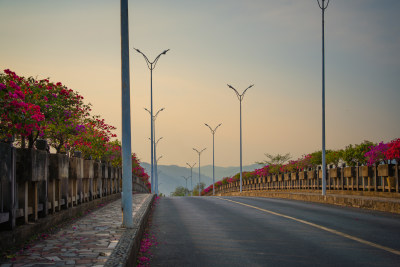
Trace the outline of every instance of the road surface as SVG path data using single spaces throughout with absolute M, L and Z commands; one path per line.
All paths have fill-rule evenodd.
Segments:
M 153 257 L 150 262 L 151 266 L 319 266 L 400 266 L 400 216 L 386 213 L 358 209 L 289 200 L 264 198 L 232 197 L 162 197 L 154 210 L 152 224 L 150 231 L 155 234 L 158 245 L 152 249 Z

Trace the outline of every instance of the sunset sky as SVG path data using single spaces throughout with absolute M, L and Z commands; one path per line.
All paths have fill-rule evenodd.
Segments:
M 133 47 L 139 48 L 152 60 L 165 49 L 171 49 L 166 55 L 161 57 L 153 73 L 153 89 L 154 111 L 164 107 L 156 122 L 156 136 L 164 138 L 159 142 L 157 154 L 163 156 L 160 165 L 172 164 L 184 166 L 186 162 L 193 163 L 199 160 L 192 148 L 200 149 L 207 147 L 201 158 L 202 165 L 212 164 L 212 135 L 204 123 L 213 127 L 222 123 L 215 136 L 215 163 L 220 166 L 239 166 L 239 102 L 227 83 L 241 91 L 251 84 L 256 85 L 248 90 L 243 101 L 243 164 L 250 164 L 264 159 L 264 153 L 276 154 L 291 153 L 294 158 L 321 149 L 321 13 L 316 0 L 186 0 L 154 1 L 129 1 L 130 64 L 131 74 L 132 149 L 142 161 L 150 162 L 150 117 L 143 107 L 150 108 L 150 73 L 142 56 L 134 51 Z M 59 81 L 82 94 L 93 106 L 93 113 L 101 115 L 108 123 L 117 127 L 117 135 L 121 138 L 121 93 L 120 2 L 116 0 L 0 0 L 0 70 L 8 68 L 25 77 L 31 76 Z M 400 0 L 331 0 L 325 16 L 326 66 L 326 143 L 328 149 L 337 149 L 366 140 L 387 142 L 400 136 Z

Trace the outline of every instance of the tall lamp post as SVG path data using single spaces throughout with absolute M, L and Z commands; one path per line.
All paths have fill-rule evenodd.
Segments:
M 191 194 L 193 197 L 193 190 L 192 175 L 192 171 L 193 167 L 197 164 L 195 163 L 191 165 L 189 163 L 185 163 L 191 168 L 191 177 L 190 175 L 191 179 L 191 191 L 192 189 Z
M 159 183 L 157 179 L 157 187 L 158 189 L 160 185 L 164 183 Z M 161 172 L 162 174 L 162 171 L 158 171 L 157 174 L 157 178 Z
M 133 228 L 132 205 L 132 169 L 131 146 L 131 121 L 130 116 L 131 112 L 130 107 L 130 93 L 129 48 L 128 11 L 128 0 L 121 0 L 120 3 L 121 31 L 121 86 L 122 84 L 121 93 L 122 99 L 121 103 L 122 109 L 122 170 L 123 178 L 122 180 L 123 184 L 122 189 L 123 193 L 122 198 L 123 220 L 122 225 L 128 228 Z
M 218 127 L 222 125 L 222 123 L 221 123 L 213 129 L 207 124 L 205 122 L 205 124 L 210 130 L 212 134 L 213 138 L 213 195 L 215 195 L 215 190 L 214 186 L 215 182 L 215 170 L 214 153 L 214 136 L 216 131 Z
M 155 183 L 154 188 L 152 185 L 152 192 L 158 194 L 158 177 L 157 168 L 157 164 L 155 164 L 154 167 L 155 171 L 154 172 L 154 176 L 155 178 L 153 182 Z M 153 138 L 148 138 L 152 141 L 150 142 L 155 142 L 155 122 L 159 113 L 164 110 L 166 109 L 164 108 L 162 108 L 158 110 L 154 116 L 152 116 L 153 132 Z M 153 157 L 156 158 L 156 143 L 155 145 L 154 143 L 152 148 L 154 151 Z M 150 112 L 147 108 L 143 108 L 150 114 L 151 117 L 151 110 Z M 157 142 L 158 143 L 159 139 Z M 160 139 L 162 139 L 161 137 Z M 153 161 L 154 163 L 154 160 Z
M 156 153 L 156 147 L 158 143 L 162 138 L 163 137 L 160 137 L 155 144 L 155 148 L 154 155 L 156 159 L 155 162 L 155 181 L 156 185 L 155 183 L 156 189 L 155 187 L 155 192 L 158 196 L 159 191 L 158 193 L 158 176 L 159 172 L 157 171 L 158 169 L 158 162 L 162 157 L 162 155 L 157 158 Z
M 187 185 L 187 181 L 189 177 L 181 176 L 185 179 L 186 183 L 186 187 L 185 196 L 187 196 L 187 192 L 188 190 Z
M 157 56 L 153 62 L 150 62 L 146 55 L 142 53 L 139 49 L 134 48 L 138 53 L 142 54 L 150 71 L 151 77 L 150 76 L 151 84 L 150 92 L 151 100 L 151 109 L 150 113 L 151 117 L 151 163 L 151 180 L 152 192 L 154 192 L 154 171 L 153 167 L 154 161 L 154 154 L 153 156 L 154 146 L 153 148 L 154 143 L 153 136 L 154 136 L 153 129 L 153 97 L 152 80 L 152 76 L 153 70 L 155 67 L 161 55 L 165 55 L 169 50 L 170 49 L 165 50 Z
M 319 6 L 322 11 L 322 195 L 325 196 L 326 194 L 326 161 L 325 140 L 325 56 L 324 35 L 324 14 L 329 4 L 329 0 L 326 0 L 325 4 L 325 0 L 322 0 L 322 4 L 319 0 L 317 0 Z
M 158 195 L 158 173 L 159 175 L 158 168 L 158 162 L 161 157 L 162 159 L 162 156 L 161 156 L 155 160 L 155 166 L 154 164 L 155 172 L 155 176 L 154 183 L 155 181 L 154 193 Z M 156 150 L 159 141 L 164 138 L 162 137 L 161 137 L 155 142 L 154 149 L 154 155 L 155 159 L 157 156 L 156 151 L 157 153 L 157 148 Z M 151 140 L 150 137 L 149 140 Z
M 199 156 L 199 196 L 201 195 L 200 192 L 200 157 L 201 153 L 207 148 L 205 148 L 200 151 L 194 148 L 192 149 L 197 152 Z
M 242 94 L 239 94 L 237 90 L 233 87 L 231 85 L 227 84 L 227 86 L 233 90 L 234 90 L 240 103 L 240 194 L 242 191 L 242 101 L 247 90 L 252 87 L 255 86 L 253 85 L 255 84 L 251 85 L 244 90 Z
M 159 186 L 164 183 L 158 183 L 158 187 Z

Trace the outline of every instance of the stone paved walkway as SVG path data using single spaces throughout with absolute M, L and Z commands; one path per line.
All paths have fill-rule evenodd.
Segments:
M 78 219 L 70 224 L 64 226 L 57 232 L 49 236 L 45 239 L 33 244 L 29 249 L 19 252 L 13 260 L 7 263 L 0 264 L 0 267 L 9 267 L 46 266 L 50 265 L 57 266 L 101 266 L 105 263 L 118 242 L 124 230 L 121 226 L 122 219 L 121 204 L 121 200 L 118 199 Z M 135 194 L 133 197 L 133 215 L 137 212 L 146 199 L 152 196 L 149 194 Z

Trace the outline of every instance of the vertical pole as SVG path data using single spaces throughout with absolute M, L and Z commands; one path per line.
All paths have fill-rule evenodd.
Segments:
M 193 196 L 193 189 L 192 176 L 192 168 L 194 167 L 191 167 L 191 190 L 192 188 L 191 196 Z
M 324 0 L 322 0 L 322 195 L 325 196 L 326 194 L 326 170 L 325 139 L 325 67 L 324 48 L 324 12 L 325 8 L 324 4 Z
M 154 182 L 155 184 L 154 173 L 154 141 L 153 136 L 154 138 L 153 123 L 153 110 L 152 85 L 152 72 L 153 68 L 151 64 L 150 66 L 152 67 L 150 68 L 151 74 L 151 113 L 150 111 L 151 119 L 151 189 L 152 193 L 155 193 L 155 187 Z
M 157 158 L 156 149 L 157 144 L 154 142 L 156 142 L 155 129 L 155 119 L 153 119 L 153 131 L 154 151 L 154 169 L 155 167 L 154 173 L 155 187 L 155 191 L 154 193 L 158 195 L 158 173 L 157 163 L 158 165 Z
M 198 188 L 199 192 L 199 196 L 201 196 L 200 191 L 200 154 L 202 153 L 199 153 L 199 190 Z
M 122 155 L 123 187 L 122 203 L 123 215 L 123 226 L 129 228 L 133 228 L 132 205 L 132 169 L 131 146 L 131 130 L 130 107 L 130 87 L 129 54 L 129 40 L 128 17 L 128 0 L 120 0 L 121 14 L 121 62 L 122 96 Z
M 214 165 L 215 167 L 214 158 L 214 136 L 215 132 L 213 132 L 213 195 L 215 195 L 215 190 L 214 186 L 215 182 L 215 169 Z
M 11 230 L 15 228 L 16 224 L 16 209 L 18 202 L 17 196 L 18 192 L 16 179 L 16 150 L 11 144 L 11 170 L 10 168 L 11 174 L 11 184 L 10 182 L 11 188 L 11 198 L 10 202 L 11 206 L 9 207 L 11 212 L 10 213 L 11 219 L 10 217 L 9 222 L 8 224 L 11 229 Z M 61 195 L 60 193 L 59 203 L 58 201 L 59 206 L 60 208 L 61 204 Z
M 242 104 L 241 106 L 242 100 L 242 96 L 240 96 L 240 128 L 240 193 L 242 193 Z

